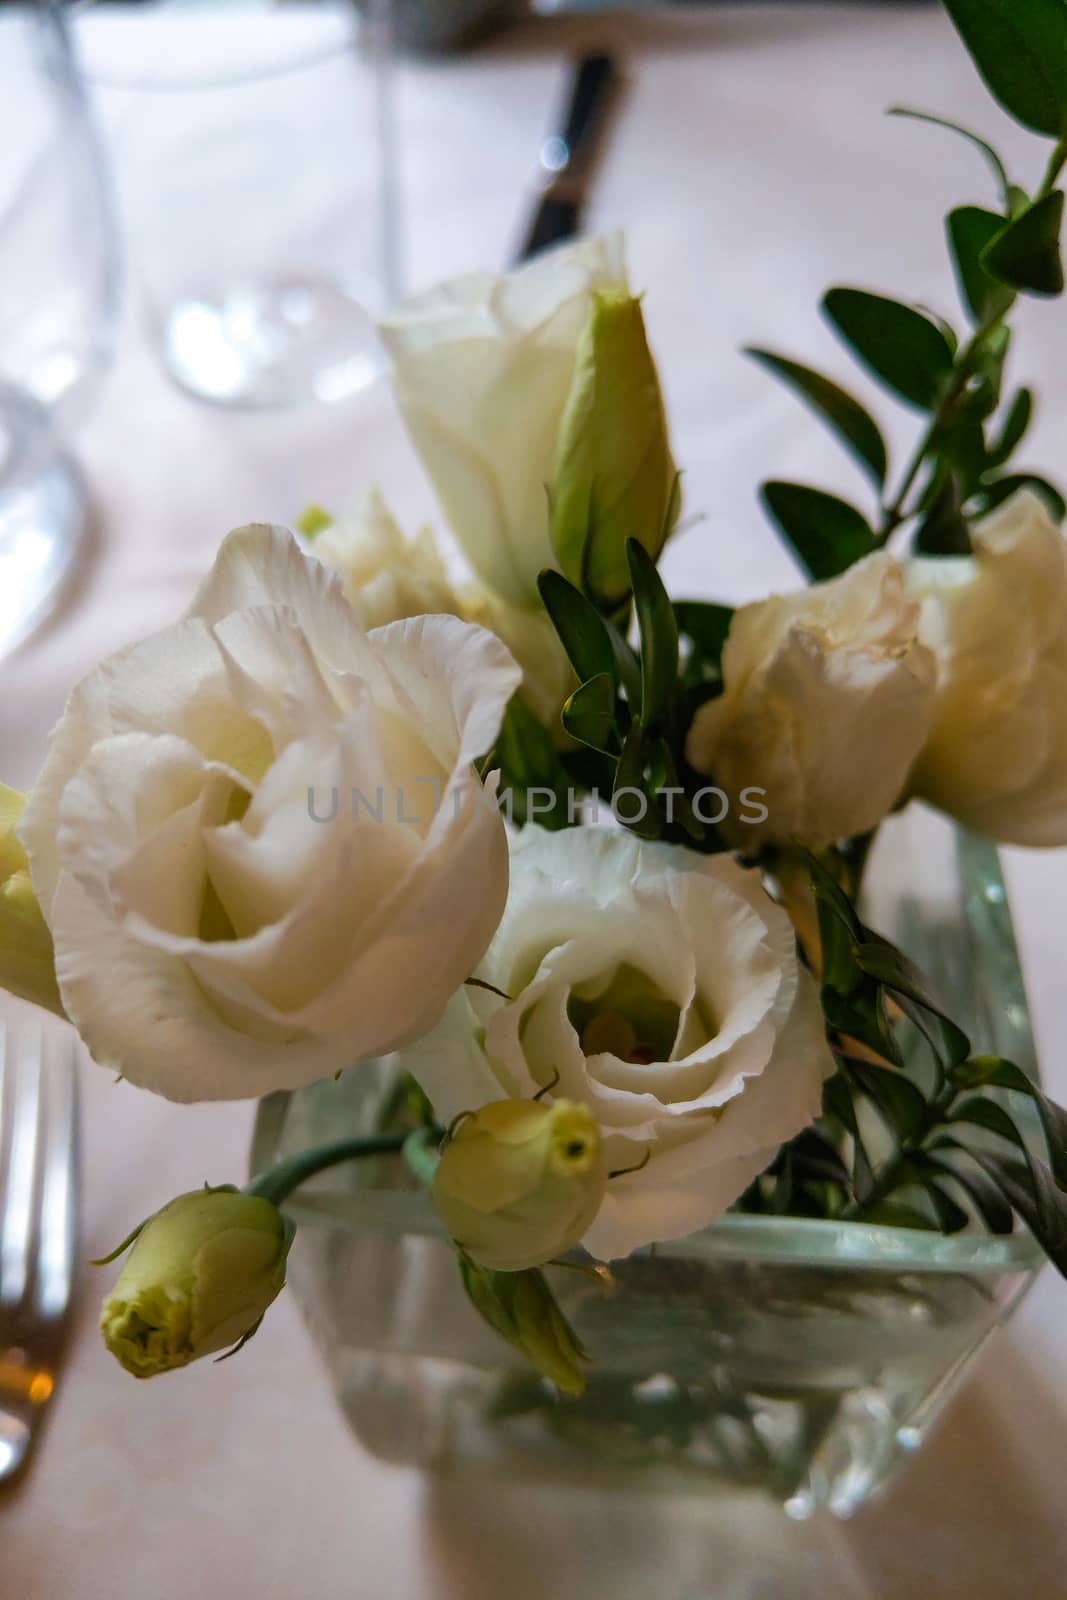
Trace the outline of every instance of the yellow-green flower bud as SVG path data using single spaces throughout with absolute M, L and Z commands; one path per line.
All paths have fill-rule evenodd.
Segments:
M 657 559 L 680 510 L 677 472 L 673 461 L 657 372 L 647 341 L 640 302 L 622 288 L 596 292 L 579 345 L 571 387 L 558 434 L 554 479 L 551 491 L 551 527 L 553 546 L 564 575 L 598 602 L 611 604 L 624 599 L 630 587 L 625 541 L 632 536 Z
M 178 1196 L 148 1220 L 137 1233 L 128 1260 L 102 1309 L 100 1323 L 105 1343 L 126 1370 L 140 1379 L 178 1368 L 200 1358 L 248 1340 L 284 1284 L 286 1260 L 292 1237 L 292 1227 L 270 1201 L 229 1188 L 207 1188 Z
M 577 1244 L 593 1221 L 604 1197 L 606 1173 L 597 1126 L 587 1108 L 563 1099 L 549 1105 L 522 1099 L 490 1103 L 462 1120 L 443 1151 L 433 1183 L 433 1198 L 448 1230 L 460 1249 L 478 1265 L 505 1272 L 517 1272 L 556 1258 Z
M 543 1273 L 536 1269 L 516 1273 L 489 1271 L 461 1258 L 460 1267 L 464 1286 L 473 1305 L 496 1332 L 521 1351 L 538 1372 L 567 1394 L 580 1395 L 586 1386 L 581 1363 L 589 1359 L 559 1307 Z
M 63 1016 L 55 975 L 53 942 L 31 884 L 26 855 L 14 831 L 25 805 L 25 796 L 0 783 L 0 988 Z

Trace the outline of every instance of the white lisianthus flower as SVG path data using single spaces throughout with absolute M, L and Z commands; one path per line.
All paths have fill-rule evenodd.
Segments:
M 1038 496 L 1027 490 L 1019 493 L 974 528 L 972 557 L 914 557 L 905 564 L 908 590 L 921 604 L 920 636 L 937 657 L 938 675 L 934 722 L 910 780 L 913 791 L 976 831 L 1006 842 L 1038 847 L 1067 844 L 1067 543 Z
M 537 572 L 557 565 L 550 536 L 548 491 L 554 475 L 559 430 L 573 380 L 577 349 L 598 289 L 626 289 L 626 276 L 621 237 L 613 235 L 548 252 L 513 273 L 498 277 L 478 273 L 443 285 L 394 312 L 380 330 L 393 362 L 394 386 L 402 414 L 457 540 L 483 583 L 513 605 L 531 607 L 538 605 Z
M 526 1099 L 541 1091 L 587 1107 L 598 1128 L 609 1178 L 602 1204 L 583 1241 L 593 1254 L 609 1260 L 656 1241 L 681 1237 L 714 1221 L 769 1163 L 780 1144 L 805 1128 L 820 1111 L 822 1081 L 834 1070 L 814 980 L 798 963 L 791 920 L 765 893 L 759 876 L 724 856 L 705 857 L 675 846 L 641 842 L 627 833 L 589 827 L 549 834 L 530 826 L 514 842 L 508 907 L 478 975 L 509 998 L 471 987 L 456 994 L 440 1026 L 398 1058 L 419 1080 L 442 1121 L 505 1096 Z
M 310 552 L 340 574 L 347 598 L 360 622 L 368 629 L 425 614 L 459 614 L 458 603 L 430 529 L 425 526 L 410 540 L 405 537 L 376 487 L 369 490 L 353 514 L 328 525 L 309 542 Z
M 818 846 L 866 832 L 880 822 L 902 795 L 909 770 L 927 735 L 933 712 L 935 660 L 918 638 L 919 606 L 906 592 L 901 568 L 888 554 L 879 552 L 863 559 L 836 578 L 788 596 L 775 596 L 740 608 L 733 617 L 722 659 L 724 693 L 699 709 L 687 737 L 687 757 L 697 771 L 709 774 L 731 803 L 722 828 L 742 849 L 753 850 L 766 842 Z M 758 803 L 768 812 L 763 822 L 740 820 L 756 813 L 757 800 L 744 798 L 746 790 L 762 791 Z
M 97 1059 L 139 1084 L 179 1101 L 240 1098 L 307 1084 L 425 1032 L 480 960 L 505 904 L 508 870 L 506 833 L 471 764 L 492 742 L 519 674 L 507 651 L 490 635 L 450 617 L 422 618 L 363 633 L 333 576 L 284 530 L 259 525 L 231 533 L 186 619 L 103 663 L 72 695 L 19 825 L 35 891 L 52 935 L 62 1004 Z

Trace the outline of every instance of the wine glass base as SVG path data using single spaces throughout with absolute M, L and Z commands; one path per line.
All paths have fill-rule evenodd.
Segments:
M 163 359 L 169 375 L 185 392 L 216 405 L 247 409 L 273 409 L 313 402 L 338 402 L 370 386 L 385 364 L 371 312 L 346 291 L 326 281 L 294 280 L 265 285 L 249 284 L 175 303 L 165 312 L 159 332 Z
M 36 477 L 0 495 L 0 658 L 6 657 L 29 638 L 56 611 L 82 549 L 88 529 L 87 501 L 81 474 L 72 460 L 58 456 Z

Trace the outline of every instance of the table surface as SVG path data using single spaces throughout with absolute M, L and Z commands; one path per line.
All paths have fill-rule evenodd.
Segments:
M 882 1499 L 846 1524 L 789 1525 L 777 1511 L 688 1498 L 653 1498 L 506 1483 L 476 1489 L 373 1462 L 347 1434 L 294 1306 L 283 1299 L 241 1359 L 137 1387 L 106 1355 L 94 1330 L 100 1279 L 83 1270 L 70 1356 L 40 1455 L 23 1486 L 0 1500 L 0 1595 L 5 1600 L 290 1600 L 541 1600 L 625 1600 L 654 1591 L 665 1600 L 811 1596 L 990 1600 L 1067 1594 L 1060 1430 L 1067 1424 L 1067 1289 L 1048 1272 L 932 1439 Z M 721 8 L 694 18 L 532 23 L 478 55 L 404 66 L 399 74 L 403 185 L 411 283 L 506 259 L 519 233 L 536 151 L 562 87 L 564 53 L 611 35 L 625 53 L 631 88 L 596 191 L 591 226 L 624 226 L 665 383 L 689 509 L 702 519 L 672 547 L 664 563 L 674 588 L 738 601 L 795 581 L 754 500 L 760 476 L 799 476 L 848 491 L 855 483 L 818 425 L 736 353 L 751 338 L 848 373 L 814 307 L 834 279 L 952 306 L 939 222 L 949 204 L 986 200 L 984 171 L 963 141 L 882 117 L 881 108 L 903 99 L 993 131 L 1025 173 L 1042 153 L 993 109 L 940 12 L 793 5 Z M 311 498 L 342 507 L 374 475 L 410 526 L 431 501 L 384 396 L 373 392 L 337 408 L 241 417 L 197 406 L 166 385 L 130 303 L 118 363 L 79 446 L 97 508 L 96 545 L 79 592 L 52 628 L 4 668 L 0 739 L 4 780 L 28 785 L 68 690 L 102 655 L 179 613 L 229 526 L 252 519 L 289 520 Z M 201 1181 L 241 1178 L 251 1118 L 250 1106 L 176 1108 L 85 1066 L 84 1255 L 106 1250 L 150 1207 Z M 1046 1076 L 1065 1095 L 1063 951 L 1067 944 L 1067 855 L 1008 853 L 1008 869 Z M 1067 426 L 1067 318 L 1046 305 L 1023 316 L 1016 358 L 1043 398 L 1030 458 L 1060 473 Z M 890 434 L 901 451 L 913 424 L 898 414 Z M 136 217 L 129 243 L 136 276 Z

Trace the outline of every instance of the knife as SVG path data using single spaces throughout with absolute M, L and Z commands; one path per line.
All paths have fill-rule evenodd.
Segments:
M 548 247 L 575 236 L 580 230 L 582 214 L 603 145 L 604 134 L 624 81 L 612 57 L 605 55 L 588 55 L 575 63 L 562 129 L 545 139 L 540 156 L 544 183 L 517 261 L 524 261 Z

